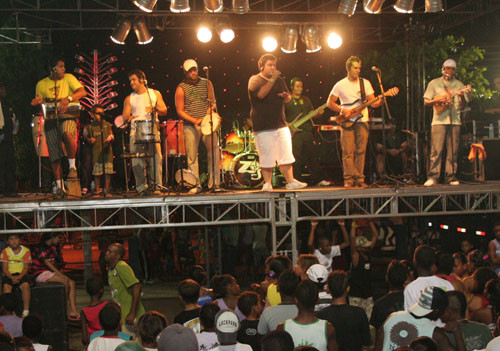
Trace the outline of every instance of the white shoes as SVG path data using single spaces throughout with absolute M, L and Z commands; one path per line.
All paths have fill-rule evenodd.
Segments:
M 262 191 L 265 192 L 272 192 L 273 190 L 273 188 L 272 183 L 264 183 L 263 188 L 262 186 Z
M 202 190 L 201 187 L 194 187 L 188 191 L 188 194 L 194 195 L 195 194 L 201 193 Z
M 332 182 L 331 182 L 327 180 L 324 180 L 320 181 L 320 182 L 316 184 L 316 186 L 323 187 L 329 186 L 332 185 Z
M 436 181 L 434 179 L 430 178 L 424 183 L 425 188 L 426 187 L 430 187 L 436 184 Z
M 293 181 L 289 183 L 286 184 L 286 189 L 288 190 L 292 190 L 301 189 L 307 187 L 307 183 L 301 182 L 296 179 L 293 179 Z
M 452 180 L 454 181 L 450 181 L 449 184 L 453 186 L 457 186 L 461 184 L 460 183 L 458 180 Z

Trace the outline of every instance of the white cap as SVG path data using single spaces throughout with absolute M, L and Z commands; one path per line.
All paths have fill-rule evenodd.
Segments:
M 456 68 L 457 65 L 455 60 L 451 59 L 448 59 L 444 61 L 442 67 L 451 67 Z
M 322 284 L 326 283 L 329 274 L 328 269 L 324 266 L 320 264 L 315 264 L 310 267 L 309 268 L 306 273 L 309 279 L 314 282 Z
M 183 66 L 184 71 L 187 72 L 193 67 L 198 68 L 198 66 L 195 60 L 191 59 L 188 59 L 184 61 Z

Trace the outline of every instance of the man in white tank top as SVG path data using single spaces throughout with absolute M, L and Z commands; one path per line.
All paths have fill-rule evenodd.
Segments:
M 148 189 L 145 166 L 148 165 L 148 171 L 152 182 L 157 185 L 162 185 L 162 156 L 160 144 L 160 136 L 157 117 L 154 124 L 155 143 L 144 143 L 144 138 L 143 134 L 148 134 L 148 128 L 150 132 L 151 112 L 156 111 L 158 115 L 163 116 L 167 115 L 167 108 L 160 92 L 153 89 L 146 88 L 147 81 L 144 72 L 140 70 L 134 70 L 129 73 L 129 79 L 130 85 L 133 91 L 124 101 L 123 116 L 124 120 L 131 122 L 130 137 L 130 153 L 152 154 L 153 147 L 156 156 L 149 159 L 145 158 L 132 158 L 132 166 L 136 183 L 136 189 L 138 193 L 142 193 Z

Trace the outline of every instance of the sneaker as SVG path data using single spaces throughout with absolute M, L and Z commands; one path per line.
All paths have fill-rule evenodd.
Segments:
M 453 186 L 457 186 L 461 184 L 460 183 L 458 180 L 453 180 L 448 183 Z
M 264 183 L 264 184 L 261 191 L 266 192 L 272 192 L 273 190 L 273 188 L 272 183 Z
M 424 184 L 425 187 L 430 187 L 436 184 L 435 180 L 431 178 L 429 178 Z
M 332 184 L 333 183 L 327 180 L 323 180 L 319 182 L 315 185 L 321 187 L 331 186 Z
M 301 182 L 296 179 L 293 179 L 293 181 L 289 183 L 286 184 L 286 189 L 289 190 L 294 190 L 301 189 L 307 187 L 307 183 Z
M 368 188 L 368 185 L 363 181 L 356 181 L 355 185 L 358 187 L 363 188 Z
M 143 194 L 148 190 L 148 186 L 147 184 L 143 184 L 138 186 L 137 187 L 136 189 L 139 194 Z
M 354 181 L 350 180 L 346 181 L 344 181 L 344 187 L 347 188 L 353 188 L 355 186 Z
M 75 167 L 72 167 L 69 169 L 68 178 L 77 178 L 77 169 Z
M 194 187 L 188 191 L 188 194 L 194 195 L 195 194 L 201 193 L 202 190 L 201 187 Z

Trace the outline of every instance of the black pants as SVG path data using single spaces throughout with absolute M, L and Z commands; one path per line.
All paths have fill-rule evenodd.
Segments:
M 294 179 L 295 178 L 302 181 L 304 179 L 301 175 L 303 171 L 303 168 L 307 167 L 311 177 L 311 183 L 317 183 L 324 179 L 323 172 L 320 166 L 319 159 L 318 160 L 319 152 L 315 144 L 314 143 L 312 131 L 305 130 L 297 133 L 293 136 L 292 141 L 293 154 L 296 160 L 293 166 Z
M 16 167 L 14 151 L 14 146 L 12 137 L 6 137 L 0 144 L 0 192 L 5 195 L 12 194 L 16 193 Z

